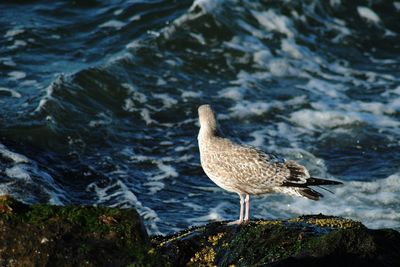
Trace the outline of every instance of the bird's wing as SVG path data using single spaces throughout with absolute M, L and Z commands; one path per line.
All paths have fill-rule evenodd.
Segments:
M 337 185 L 342 184 L 341 182 L 332 180 L 311 177 L 307 169 L 303 166 L 294 161 L 290 160 L 289 160 L 285 162 L 285 167 L 289 170 L 290 174 L 287 178 L 282 185 L 284 186 L 299 187 L 315 186 L 330 185 Z M 324 188 L 322 188 L 328 191 L 330 191 Z
M 284 182 L 285 182 L 302 185 L 302 184 L 306 184 L 308 178 L 310 178 L 310 175 L 307 169 L 303 166 L 292 160 L 289 160 L 285 161 L 285 168 L 289 170 L 290 174 L 286 179 Z
M 233 179 L 245 185 L 250 186 L 272 187 L 281 185 L 288 178 L 290 174 L 289 170 L 285 167 L 284 160 L 272 154 L 268 154 L 251 146 L 238 145 L 225 139 L 219 141 L 224 143 L 218 147 L 222 148 L 213 152 L 213 168 L 222 174 L 226 174 L 227 178 Z

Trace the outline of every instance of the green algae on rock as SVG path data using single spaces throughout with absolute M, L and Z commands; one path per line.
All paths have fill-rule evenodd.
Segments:
M 220 222 L 211 223 L 205 226 L 191 228 L 167 237 L 153 237 L 152 244 L 173 266 L 301 266 L 305 264 L 312 266 L 400 266 L 400 233 L 393 230 L 372 230 L 367 228 L 359 222 L 343 218 L 320 215 L 309 215 L 287 220 L 258 220 L 244 226 L 228 226 L 224 223 Z
M 134 209 L 121 209 L 101 207 L 69 206 L 36 205 L 28 206 L 8 196 L 1 196 L 0 201 L 0 266 L 125 266 L 132 263 L 139 264 L 150 264 L 154 257 L 148 257 L 149 239 L 140 217 Z

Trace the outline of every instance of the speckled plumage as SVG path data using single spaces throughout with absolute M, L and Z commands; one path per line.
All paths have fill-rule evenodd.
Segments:
M 245 223 L 249 218 L 249 195 L 256 195 L 275 192 L 304 197 L 315 200 L 318 200 L 322 195 L 316 191 L 307 186 L 314 185 L 325 185 L 340 184 L 340 182 L 310 177 L 306 168 L 294 161 L 281 159 L 271 154 L 265 153 L 254 147 L 236 144 L 228 139 L 217 136 L 217 123 L 213 111 L 209 105 L 201 105 L 198 110 L 199 114 L 200 128 L 198 138 L 201 163 L 203 169 L 209 178 L 220 187 L 228 191 L 238 193 L 241 200 L 241 211 L 239 220 L 235 223 L 243 223 L 243 212 L 246 211 Z M 244 202 L 246 202 L 246 210 L 244 210 Z

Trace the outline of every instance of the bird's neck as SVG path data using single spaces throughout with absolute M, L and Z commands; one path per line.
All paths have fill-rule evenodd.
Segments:
M 201 126 L 200 129 L 198 136 L 198 140 L 200 144 L 205 143 L 206 143 L 215 137 L 216 137 L 216 129 L 213 127 L 205 126 Z
M 216 136 L 216 130 L 210 127 L 203 126 L 201 127 L 200 128 L 199 135 L 198 137 L 199 141 L 202 140 L 207 140 L 212 138 Z
M 200 124 L 200 128 L 198 138 L 199 145 L 201 149 L 201 150 L 206 148 L 212 141 L 217 135 L 217 123 L 214 114 L 210 112 L 200 116 L 199 120 Z

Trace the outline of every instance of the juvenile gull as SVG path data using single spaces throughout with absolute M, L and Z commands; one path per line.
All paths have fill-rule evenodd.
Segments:
M 342 184 L 341 182 L 311 177 L 307 169 L 303 166 L 291 160 L 286 160 L 279 158 L 274 155 L 265 153 L 253 147 L 249 146 L 236 144 L 228 139 L 218 136 L 217 131 L 217 123 L 213 111 L 209 105 L 201 105 L 198 109 L 200 128 L 198 136 L 201 164 L 204 171 L 211 180 L 220 187 L 228 191 L 238 193 L 240 197 L 240 215 L 238 220 L 229 224 L 238 224 L 247 223 L 249 219 L 250 195 L 256 195 L 275 192 L 280 193 L 303 197 L 314 200 L 318 200 L 323 195 L 308 186 L 335 185 Z

